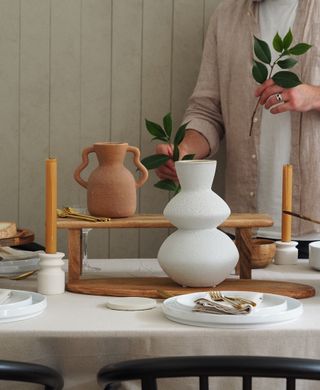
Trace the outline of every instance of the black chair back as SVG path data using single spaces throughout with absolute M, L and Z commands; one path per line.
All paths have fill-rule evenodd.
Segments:
M 49 367 L 42 365 L 37 364 L 20 362 L 12 361 L 0 360 L 0 381 L 2 380 L 9 381 L 26 382 L 43 385 L 45 390 L 59 390 L 63 389 L 64 381 L 61 375 L 55 370 Z M 1 389 L 1 383 L 0 386 Z
M 278 357 L 248 356 L 185 356 L 183 357 L 168 357 L 143 359 L 127 361 L 109 365 L 101 368 L 97 376 L 98 382 L 102 389 L 109 390 L 114 389 L 116 384 L 123 381 L 137 380 L 141 380 L 141 390 L 157 390 L 157 378 L 199 377 L 199 390 L 209 390 L 209 377 L 242 377 L 242 390 L 252 390 L 252 378 L 286 378 L 286 390 L 295 390 L 296 386 L 296 379 L 320 380 L 320 360 L 311 359 Z

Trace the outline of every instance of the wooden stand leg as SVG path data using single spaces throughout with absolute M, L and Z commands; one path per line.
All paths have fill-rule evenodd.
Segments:
M 82 229 L 68 229 L 68 261 L 69 259 L 68 266 L 68 280 L 70 281 L 79 280 L 82 270 Z
M 236 228 L 235 232 L 236 236 L 235 240 L 239 253 L 239 261 L 237 266 L 237 270 L 239 270 L 240 275 L 240 279 L 251 279 L 251 265 L 250 261 L 251 255 L 251 240 L 252 232 L 250 228 Z

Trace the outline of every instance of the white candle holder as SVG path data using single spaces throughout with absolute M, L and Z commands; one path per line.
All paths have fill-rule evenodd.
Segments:
M 44 252 L 39 253 L 40 260 L 39 265 L 40 269 L 38 273 L 38 292 L 47 295 L 59 294 L 64 293 L 65 289 L 65 272 L 61 269 L 64 264 L 62 258 L 66 254 L 59 252 L 52 254 L 48 254 Z
M 276 251 L 274 260 L 274 264 L 281 265 L 292 265 L 297 264 L 298 256 L 298 250 L 296 247 L 299 243 L 295 241 L 286 242 L 280 241 L 276 241 Z

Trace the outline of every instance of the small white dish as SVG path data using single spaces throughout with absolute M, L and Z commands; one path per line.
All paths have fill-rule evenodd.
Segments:
M 303 307 L 301 302 L 295 299 L 272 294 L 263 294 L 265 300 L 279 299 L 279 302 L 285 298 L 286 306 L 283 310 L 276 312 L 264 311 L 255 312 L 245 315 L 231 315 L 217 314 L 197 312 L 193 312 L 191 307 L 183 307 L 177 303 L 176 297 L 170 298 L 164 301 L 162 307 L 163 311 L 167 318 L 173 321 L 195 326 L 212 327 L 249 327 L 257 325 L 273 324 L 292 320 L 297 318 L 303 313 Z
M 115 310 L 129 311 L 133 311 L 148 310 L 153 308 L 156 307 L 156 300 L 150 298 L 138 297 L 113 297 L 108 299 L 105 305 L 109 308 Z
M 37 293 L 33 292 L 16 290 L 12 290 L 12 296 L 20 297 L 22 301 L 24 296 L 25 300 L 31 299 L 31 303 L 23 305 L 19 304 L 15 305 L 14 301 L 12 306 L 4 309 L 0 305 L 0 323 L 5 323 L 15 321 L 22 320 L 34 317 L 42 313 L 45 309 L 47 305 L 47 299 L 44 295 Z

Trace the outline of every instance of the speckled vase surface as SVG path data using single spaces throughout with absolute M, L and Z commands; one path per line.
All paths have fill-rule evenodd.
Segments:
M 99 142 L 90 147 L 84 149 L 82 153 L 82 164 L 75 170 L 74 175 L 75 180 L 82 186 L 87 189 L 87 207 L 90 214 L 94 216 L 98 216 L 116 218 L 132 216 L 136 210 L 136 189 L 142 186 L 148 178 L 148 171 L 140 161 L 140 152 L 138 148 L 130 146 L 126 143 L 117 143 Z M 88 155 L 95 152 L 99 164 L 91 173 L 87 181 L 81 178 L 80 173 L 88 166 Z M 140 178 L 136 181 L 133 175 L 124 165 L 124 160 L 127 152 L 132 153 L 135 166 L 140 170 L 141 174 Z
M 216 168 L 216 161 L 206 160 L 186 160 L 176 162 L 176 168 L 181 187 L 180 193 L 173 197 L 167 205 L 164 211 L 164 216 L 170 220 L 178 229 L 163 242 L 158 253 L 159 264 L 167 275 L 180 285 L 192 287 L 211 287 L 217 285 L 227 278 L 234 268 L 239 258 L 238 250 L 232 240 L 224 233 L 216 228 L 230 215 L 230 209 L 223 199 L 211 190 Z

